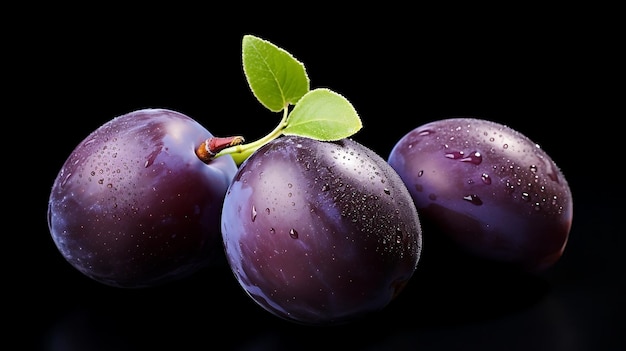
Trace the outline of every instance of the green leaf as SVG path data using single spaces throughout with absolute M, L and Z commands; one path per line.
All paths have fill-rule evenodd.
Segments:
M 265 107 L 274 112 L 278 112 L 288 107 L 289 104 L 295 105 L 303 95 L 309 91 L 309 80 L 303 64 L 298 61 L 288 52 L 267 41 L 252 35 L 244 35 L 242 42 L 242 57 L 244 73 L 254 95 Z
M 352 104 L 345 98 L 339 94 L 328 89 L 319 88 L 311 91 L 304 95 L 295 106 L 287 119 L 287 125 L 283 131 L 284 135 L 296 135 L 324 141 L 333 141 L 348 137 L 354 134 L 362 128 L 362 122 Z

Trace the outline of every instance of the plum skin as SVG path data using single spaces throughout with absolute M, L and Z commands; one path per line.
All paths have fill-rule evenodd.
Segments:
M 555 264 L 563 254 L 572 224 L 573 214 L 573 202 L 571 190 L 564 175 L 547 153 L 526 136 L 507 126 L 484 119 L 459 117 L 439 120 L 424 124 L 405 134 L 394 146 L 387 161 L 398 173 L 406 184 L 414 200 L 421 217 L 425 234 L 430 231 L 447 236 L 458 248 L 476 258 L 499 263 L 526 271 L 542 271 Z
M 164 109 L 143 109 L 119 116 L 102 125 L 83 140 L 73 151 L 63 165 L 53 184 L 48 205 L 48 223 L 52 239 L 62 255 L 73 267 L 96 281 L 116 287 L 138 288 L 159 285 L 184 277 L 223 258 L 220 225 L 221 209 L 223 198 L 237 168 L 231 157 L 221 157 L 206 165 L 195 155 L 195 148 L 212 134 L 190 117 L 175 111 Z
M 260 148 L 242 164 L 225 197 L 222 215 L 222 231 L 227 259 L 240 285 L 255 302 L 274 315 L 293 322 L 310 325 L 343 324 L 371 312 L 380 310 L 400 293 L 415 271 L 421 252 L 421 227 L 415 206 L 403 182 L 385 160 L 350 138 L 334 142 L 323 142 L 298 136 L 283 136 Z

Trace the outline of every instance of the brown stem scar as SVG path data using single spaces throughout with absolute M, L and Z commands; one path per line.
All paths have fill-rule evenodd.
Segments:
M 230 137 L 211 137 L 202 142 L 196 149 L 196 154 L 200 160 L 201 160 L 205 163 L 209 163 L 213 159 L 217 153 L 226 148 L 242 144 L 246 140 L 241 136 L 232 136 Z

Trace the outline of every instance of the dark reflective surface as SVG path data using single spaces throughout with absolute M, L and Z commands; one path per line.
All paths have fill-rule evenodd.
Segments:
M 43 350 L 132 350 L 167 346 L 173 349 L 211 348 L 220 343 L 224 349 L 249 350 L 295 349 L 304 345 L 322 348 L 339 340 L 358 350 L 401 349 L 562 350 L 617 350 L 618 343 L 623 341 L 623 317 L 620 307 L 624 292 L 623 260 L 619 258 L 617 236 L 604 232 L 584 231 L 585 223 L 581 222 L 573 232 L 570 245 L 562 260 L 553 268 L 541 274 L 516 274 L 486 267 L 480 263 L 448 259 L 444 263 L 425 254 L 422 265 L 403 294 L 383 311 L 356 323 L 332 328 L 300 326 L 277 319 L 256 306 L 244 294 L 225 267 L 204 271 L 189 279 L 159 288 L 140 290 L 123 290 L 105 287 L 90 281 L 71 269 L 52 254 L 47 255 L 48 265 L 38 270 L 42 280 L 38 288 L 30 289 L 41 297 L 28 300 L 29 310 L 34 308 L 37 314 L 29 316 L 24 330 L 35 337 L 23 340 Z
M 585 81 L 591 74 L 561 66 L 562 62 L 575 60 L 581 48 L 593 46 L 575 34 L 563 34 L 557 45 L 547 39 L 545 30 L 529 33 L 511 32 L 503 42 L 488 27 L 453 31 L 430 36 L 419 27 L 389 28 L 385 31 L 352 28 L 294 34 L 232 24 L 227 28 L 190 21 L 179 27 L 147 26 L 142 22 L 114 31 L 95 31 L 107 23 L 81 23 L 54 26 L 32 38 L 28 57 L 44 57 L 21 80 L 34 103 L 20 106 L 27 115 L 42 117 L 35 140 L 44 141 L 46 155 L 26 167 L 38 180 L 28 182 L 28 198 L 19 214 L 27 214 L 26 229 L 12 234 L 8 254 L 16 255 L 4 269 L 9 271 L 3 290 L 9 293 L 4 306 L 12 311 L 6 320 L 7 343 L 23 350 L 128 350 L 167 349 L 284 350 L 306 347 L 323 349 L 339 344 L 355 350 L 621 350 L 626 345 L 624 335 L 625 238 L 623 190 L 613 164 L 601 162 L 617 149 L 605 129 L 611 115 L 591 100 L 593 92 Z M 194 117 L 217 135 L 241 134 L 254 141 L 272 130 L 281 117 L 262 108 L 249 91 L 240 67 L 240 39 L 246 33 L 257 34 L 285 48 L 306 64 L 312 87 L 326 86 L 346 96 L 360 113 L 365 127 L 354 138 L 386 157 L 399 137 L 424 121 L 451 116 L 471 115 L 506 123 L 538 142 L 561 167 L 572 188 L 574 199 L 574 223 L 564 256 L 554 267 L 537 274 L 510 273 L 445 252 L 435 253 L 425 241 L 422 264 L 404 292 L 383 311 L 359 322 L 334 328 L 309 328 L 282 321 L 260 309 L 244 294 L 226 267 L 211 268 L 182 281 L 155 289 L 127 290 L 105 287 L 81 275 L 67 264 L 53 246 L 46 225 L 46 204 L 53 179 L 73 147 L 92 130 L 114 116 L 144 107 L 171 107 Z M 575 129 L 574 120 L 591 120 L 598 133 Z M 420 60 L 403 49 L 414 45 Z M 74 30 L 90 33 L 87 42 Z M 209 49 L 204 41 L 210 33 Z

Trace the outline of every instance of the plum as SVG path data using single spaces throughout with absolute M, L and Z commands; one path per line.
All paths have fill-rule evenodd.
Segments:
M 444 235 L 458 248 L 469 256 L 526 271 L 542 271 L 556 263 L 564 252 L 572 224 L 573 214 L 573 202 L 571 190 L 562 172 L 546 152 L 526 136 L 507 126 L 486 119 L 458 117 L 439 120 L 424 124 L 408 132 L 394 145 L 387 162 L 396 170 L 407 186 L 420 214 L 426 242 L 429 235 Z
M 305 137 L 285 135 L 262 146 L 242 163 L 225 197 L 222 215 L 222 232 L 227 260 L 241 287 L 259 305 L 276 316 L 297 323 L 312 325 L 344 324 L 372 312 L 381 310 L 402 291 L 416 269 L 421 251 L 421 226 L 415 206 L 406 186 L 385 160 L 371 150 L 351 139 L 324 142 Z
M 220 228 L 221 209 L 224 195 L 238 168 L 230 155 L 221 157 L 206 163 L 197 156 L 195 149 L 213 135 L 192 118 L 175 111 L 164 109 L 143 109 L 119 116 L 102 125 L 85 138 L 70 154 L 53 183 L 48 203 L 48 225 L 54 243 L 65 259 L 79 271 L 99 282 L 112 286 L 134 288 L 154 286 L 182 278 L 214 263 L 225 263 Z

